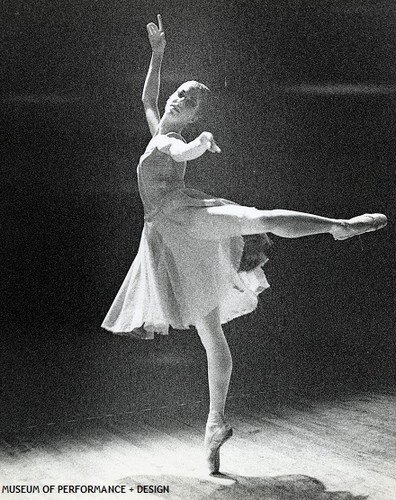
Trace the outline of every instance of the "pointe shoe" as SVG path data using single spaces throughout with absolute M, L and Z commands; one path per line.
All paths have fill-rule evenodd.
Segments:
M 345 240 L 350 238 L 356 236 L 369 232 L 376 231 L 386 226 L 388 222 L 386 215 L 374 213 L 376 214 L 366 214 L 359 216 L 353 218 L 345 221 L 344 225 L 338 227 L 331 232 L 335 240 Z
M 205 453 L 207 465 L 210 473 L 215 474 L 219 472 L 220 466 L 220 447 L 233 435 L 233 431 L 231 427 L 228 423 L 223 423 L 223 424 L 216 426 L 214 430 L 211 432 L 206 431 L 205 438 Z

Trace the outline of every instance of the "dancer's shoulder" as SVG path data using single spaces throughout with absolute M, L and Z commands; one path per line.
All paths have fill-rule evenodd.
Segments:
M 153 137 L 147 146 L 146 151 L 154 150 L 155 148 L 162 152 L 168 153 L 169 149 L 171 145 L 178 141 L 186 142 L 184 138 L 178 133 L 174 132 L 170 132 L 166 134 L 159 134 Z

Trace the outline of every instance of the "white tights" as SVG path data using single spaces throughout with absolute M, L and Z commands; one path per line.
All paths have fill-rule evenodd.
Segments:
M 195 325 L 207 355 L 208 372 L 210 403 L 210 412 L 220 412 L 223 416 L 232 370 L 232 360 L 230 350 L 220 322 L 219 311 L 217 307 Z
M 338 227 L 345 224 L 345 219 L 334 219 L 301 212 L 280 209 L 270 210 L 260 210 L 250 207 L 243 207 L 236 205 L 223 205 L 225 206 L 203 207 L 198 210 L 194 207 L 185 209 L 183 216 L 189 217 L 191 222 L 190 229 L 192 236 L 202 239 L 218 239 L 241 235 L 257 234 L 265 232 L 286 238 L 295 238 L 324 233 L 330 233 Z

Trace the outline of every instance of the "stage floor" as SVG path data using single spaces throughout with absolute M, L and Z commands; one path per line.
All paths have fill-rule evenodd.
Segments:
M 268 402 L 263 394 L 240 395 L 229 400 L 227 417 L 234 429 L 234 436 L 222 447 L 220 476 L 210 476 L 206 473 L 202 450 L 202 443 L 207 404 L 199 401 L 188 404 L 165 405 L 161 408 L 139 408 L 129 414 L 111 415 L 52 422 L 0 435 L 0 498 L 9 499 L 49 498 L 53 500 L 64 498 L 140 498 L 162 498 L 190 500 L 199 499 L 322 500 L 347 500 L 352 499 L 395 500 L 396 494 L 395 455 L 395 429 L 396 395 L 384 390 L 370 393 L 344 395 L 330 401 L 310 401 L 300 397 Z M 88 485 L 104 488 L 120 484 L 119 493 L 86 493 Z M 25 485 L 25 493 L 12 493 L 12 487 Z M 26 493 L 28 487 L 35 487 L 35 492 Z

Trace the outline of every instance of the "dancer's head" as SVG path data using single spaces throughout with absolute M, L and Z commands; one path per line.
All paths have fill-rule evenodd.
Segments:
M 164 116 L 168 121 L 173 123 L 182 129 L 189 124 L 195 122 L 201 118 L 203 114 L 207 98 L 210 91 L 206 86 L 196 81 L 187 81 L 180 86 L 168 99 L 166 103 Z

